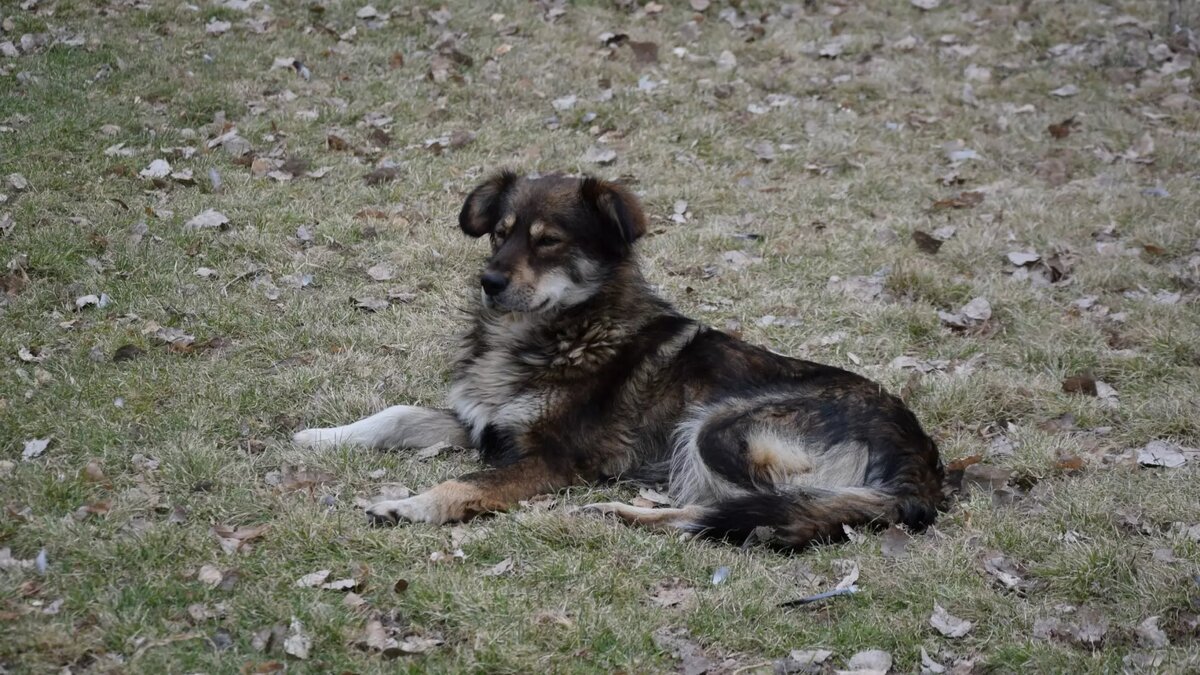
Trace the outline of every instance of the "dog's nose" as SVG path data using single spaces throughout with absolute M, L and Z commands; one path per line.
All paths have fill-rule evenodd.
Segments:
M 488 271 L 481 275 L 480 281 L 485 293 L 489 296 L 494 296 L 499 294 L 505 290 L 508 285 L 509 281 L 507 277 L 497 272 Z

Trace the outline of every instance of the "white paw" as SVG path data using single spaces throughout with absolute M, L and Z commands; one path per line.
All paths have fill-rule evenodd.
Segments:
M 338 428 L 314 428 L 300 431 L 294 434 L 292 441 L 299 446 L 314 449 L 321 449 L 332 448 L 338 444 Z
M 423 494 L 400 500 L 389 500 L 377 502 L 366 509 L 366 513 L 373 524 L 397 524 L 403 521 L 442 524 L 446 519 L 436 500 Z

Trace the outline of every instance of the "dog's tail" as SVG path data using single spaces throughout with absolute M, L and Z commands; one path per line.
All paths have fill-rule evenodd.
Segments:
M 748 537 L 758 526 L 774 528 L 772 544 L 788 549 L 800 548 L 815 542 L 845 539 L 844 526 L 881 525 L 900 522 L 915 531 L 922 530 L 935 520 L 940 499 L 932 495 L 902 494 L 884 488 L 860 487 L 825 488 L 793 487 L 781 490 L 748 493 L 731 497 L 702 508 L 686 529 L 702 535 L 731 539 Z

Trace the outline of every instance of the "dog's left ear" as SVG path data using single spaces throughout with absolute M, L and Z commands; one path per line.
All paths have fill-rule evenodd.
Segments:
M 477 238 L 492 231 L 500 218 L 508 194 L 520 178 L 512 170 L 505 169 L 498 172 L 476 187 L 468 196 L 464 203 L 459 216 L 459 225 L 463 232 L 469 236 Z
M 593 208 L 618 231 L 624 244 L 630 245 L 647 231 L 647 220 L 639 201 L 627 188 L 618 184 L 588 176 L 583 179 L 581 186 L 581 194 L 585 202 Z

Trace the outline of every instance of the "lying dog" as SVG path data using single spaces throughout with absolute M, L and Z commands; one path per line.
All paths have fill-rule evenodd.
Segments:
M 902 523 L 917 530 L 933 522 L 941 497 L 942 467 L 936 447 L 904 404 L 873 382 L 841 369 L 778 355 L 688 319 L 650 291 L 638 267 L 632 244 L 646 231 L 646 218 L 636 198 L 621 185 L 590 178 L 551 176 L 529 179 L 504 171 L 481 184 L 468 196 L 459 216 L 460 229 L 471 237 L 489 236 L 493 252 L 480 278 L 481 300 L 454 371 L 449 410 L 396 406 L 346 426 L 301 431 L 295 442 L 312 448 L 348 444 L 377 448 L 419 448 L 442 442 L 478 449 L 487 469 L 442 483 L 417 496 L 372 504 L 367 513 L 377 522 L 415 521 L 439 524 L 508 509 L 521 500 L 569 486 L 624 478 L 665 479 L 677 508 L 649 509 L 614 502 L 587 507 L 633 523 L 720 536 L 745 536 L 761 525 L 775 528 L 777 542 L 788 548 L 842 536 L 844 525 Z

